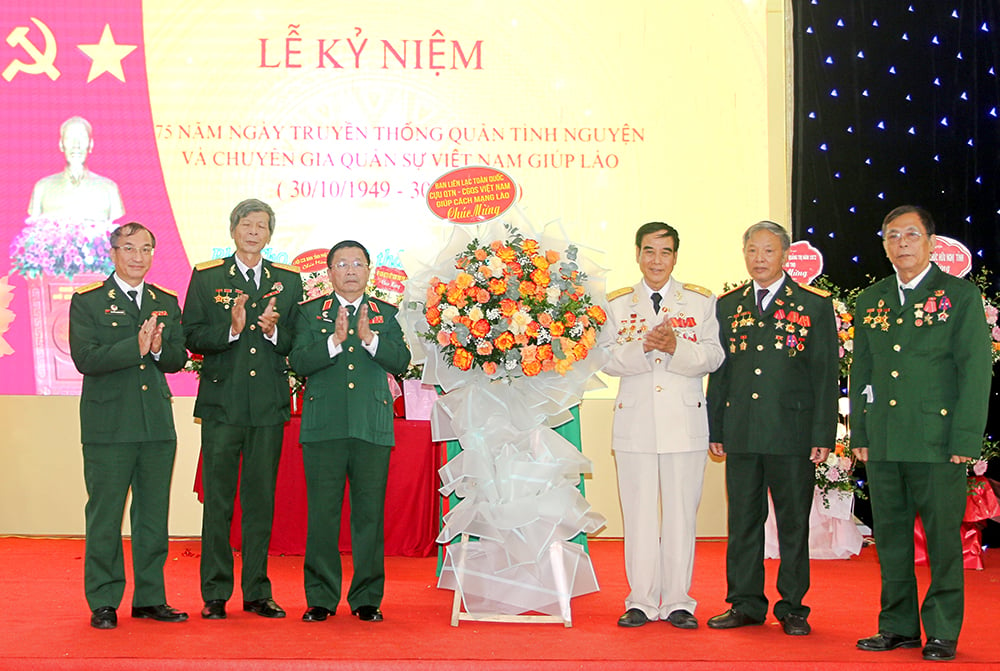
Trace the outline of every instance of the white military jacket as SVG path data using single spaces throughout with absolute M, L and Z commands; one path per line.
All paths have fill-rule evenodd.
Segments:
M 612 332 L 611 357 L 603 369 L 604 373 L 621 377 L 614 408 L 613 449 L 622 452 L 665 453 L 707 450 L 709 436 L 703 377 L 720 366 L 725 356 L 719 341 L 719 328 L 716 316 L 716 298 L 708 290 L 696 285 L 683 284 L 671 278 L 659 292 L 662 296 L 659 314 L 654 314 L 648 290 L 641 281 L 632 287 L 617 290 L 608 295 L 611 317 L 606 328 Z M 643 353 L 643 335 L 664 320 L 668 320 L 678 338 L 674 355 L 657 350 Z

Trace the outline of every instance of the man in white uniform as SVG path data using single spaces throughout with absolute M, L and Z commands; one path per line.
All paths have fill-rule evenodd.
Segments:
M 640 283 L 608 294 L 612 328 L 617 330 L 610 360 L 603 371 L 621 378 L 614 410 L 613 441 L 624 522 L 626 572 L 631 591 L 625 602 L 626 610 L 617 623 L 624 627 L 637 627 L 660 618 L 681 629 L 697 629 L 696 601 L 689 596 L 694 558 L 696 514 L 701 494 L 709 438 L 703 377 L 719 367 L 725 356 L 720 343 L 714 296 L 705 288 L 671 279 L 679 244 L 678 231 L 663 222 L 650 222 L 640 227 L 636 234 L 636 259 L 644 277 Z

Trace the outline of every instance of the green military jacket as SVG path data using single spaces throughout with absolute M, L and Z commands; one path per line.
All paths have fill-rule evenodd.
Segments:
M 890 275 L 863 291 L 857 299 L 854 317 L 854 356 L 850 373 L 851 447 L 868 447 L 870 461 L 945 462 L 953 455 L 979 457 L 987 418 L 992 369 L 991 343 L 980 290 L 970 282 L 947 274 L 934 265 L 910 295 L 907 306 L 901 308 L 896 275 Z
M 268 426 L 285 422 L 290 418 L 290 390 L 288 381 L 286 356 L 291 350 L 294 337 L 295 318 L 302 295 L 302 280 L 294 267 L 263 260 L 259 289 L 249 291 L 250 297 L 246 304 L 246 326 L 236 341 L 230 343 L 231 305 L 240 294 L 248 291 L 246 283 L 236 264 L 235 256 L 199 264 L 194 268 L 186 297 L 183 318 L 187 349 L 204 357 L 194 411 L 194 416 L 233 425 Z M 256 323 L 272 296 L 276 298 L 275 308 L 279 313 L 277 344 L 273 344 L 264 337 Z
M 399 375 L 405 372 L 411 358 L 396 317 L 397 309 L 388 303 L 364 295 L 362 302 L 367 304 L 371 331 L 378 332 L 378 347 L 374 357 L 365 350 L 356 332 L 357 314 L 350 316 L 348 337 L 342 344 L 342 351 L 332 359 L 329 354 L 328 338 L 334 331 L 336 318 L 340 303 L 334 293 L 304 302 L 301 306 L 296 327 L 295 345 L 290 357 L 293 370 L 307 378 L 303 404 L 300 440 L 304 443 L 337 439 L 352 438 L 380 445 L 394 445 L 392 397 L 385 374 Z
M 727 356 L 722 366 L 710 375 L 707 393 L 710 442 L 722 444 L 726 453 L 749 453 L 779 455 L 807 454 L 813 447 L 834 448 L 836 434 L 838 386 L 838 341 L 832 302 L 825 292 L 795 283 L 787 276 L 762 316 L 758 316 L 752 281 L 718 297 L 717 308 L 721 344 Z
M 171 393 L 163 374 L 179 371 L 186 361 L 180 309 L 175 294 L 149 282 L 144 284 L 140 310 L 125 296 L 111 275 L 106 281 L 93 283 L 77 290 L 71 299 L 69 329 L 71 356 L 77 369 L 84 375 L 80 404 L 82 443 L 115 443 L 176 440 L 171 405 Z M 138 334 L 141 324 L 153 314 L 164 324 L 161 352 L 158 361 L 150 354 L 139 356 Z

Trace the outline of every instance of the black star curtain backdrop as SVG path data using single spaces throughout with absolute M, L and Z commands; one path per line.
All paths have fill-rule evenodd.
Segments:
M 895 205 L 916 204 L 926 207 L 936 220 L 938 232 L 966 243 L 973 255 L 973 273 L 984 265 L 994 272 L 994 289 L 1000 284 L 1000 27 L 1000 0 L 796 0 L 793 4 L 795 91 L 793 190 L 793 238 L 809 240 L 824 253 L 826 275 L 843 288 L 868 285 L 867 276 L 881 277 L 891 272 L 878 235 L 882 219 Z

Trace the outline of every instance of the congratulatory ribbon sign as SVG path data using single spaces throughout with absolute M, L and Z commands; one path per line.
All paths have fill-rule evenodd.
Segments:
M 501 216 L 520 198 L 519 189 L 512 178 L 500 170 L 483 166 L 471 166 L 448 172 L 437 179 L 429 188 L 427 194 L 427 203 L 430 210 L 437 216 L 457 224 L 475 224 Z

